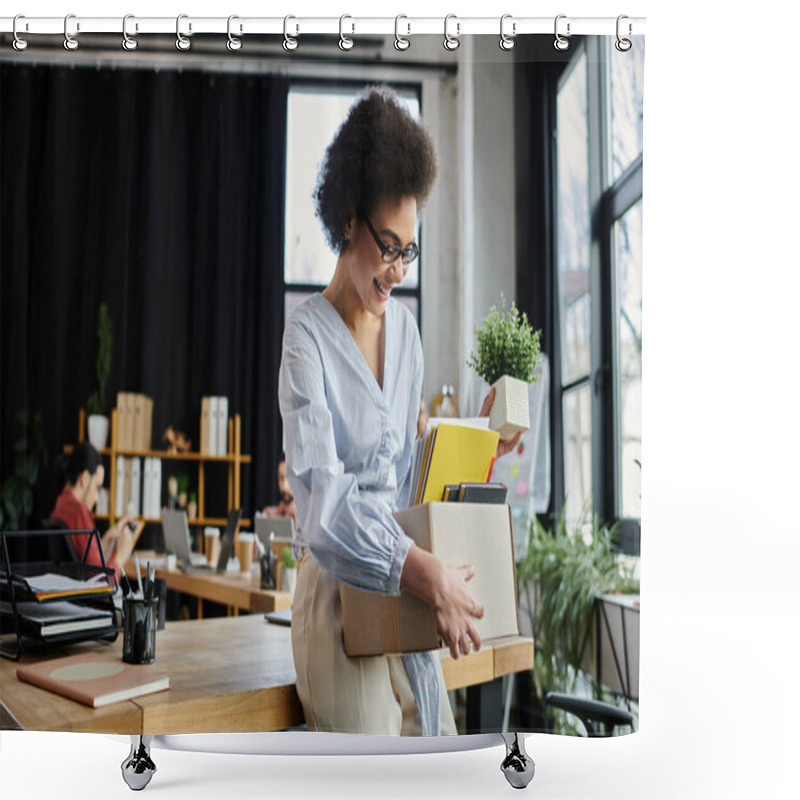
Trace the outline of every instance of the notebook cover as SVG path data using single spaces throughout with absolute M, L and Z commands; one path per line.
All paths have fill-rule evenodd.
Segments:
M 430 467 L 424 487 L 421 503 L 432 501 L 441 501 L 445 485 L 463 482 L 485 482 L 488 478 L 497 447 L 499 436 L 497 432 L 457 425 L 439 424 L 430 460 Z
M 131 698 L 164 690 L 169 688 L 169 677 L 167 673 L 151 665 L 134 665 L 125 663 L 119 658 L 92 653 L 85 653 L 18 667 L 16 672 L 18 679 L 95 708 Z

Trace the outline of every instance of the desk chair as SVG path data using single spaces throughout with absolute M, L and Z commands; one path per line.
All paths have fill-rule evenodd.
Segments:
M 633 717 L 631 713 L 607 703 L 586 698 L 581 698 L 559 693 L 551 692 L 546 695 L 545 706 L 549 705 L 572 714 L 580 719 L 586 731 L 587 737 L 605 737 L 612 736 L 614 727 L 618 725 L 632 725 Z

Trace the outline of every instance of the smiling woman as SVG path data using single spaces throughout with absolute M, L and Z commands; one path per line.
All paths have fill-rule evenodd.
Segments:
M 436 735 L 457 733 L 439 661 L 433 651 L 358 660 L 344 654 L 338 581 L 386 595 L 399 595 L 401 587 L 432 605 L 438 627 L 454 658 L 481 645 L 474 623 L 484 613 L 466 585 L 474 569 L 450 567 L 412 543 L 391 514 L 406 504 L 423 377 L 422 349 L 416 323 L 406 308 L 391 296 L 419 252 L 415 237 L 418 210 L 427 197 L 436 177 L 436 160 L 430 135 L 388 88 L 375 88 L 356 100 L 327 150 L 316 188 L 317 214 L 338 257 L 333 278 L 324 291 L 309 298 L 286 323 L 278 396 L 285 430 L 287 474 L 295 497 L 300 566 L 293 610 L 292 641 L 298 692 L 309 729 L 370 734 Z

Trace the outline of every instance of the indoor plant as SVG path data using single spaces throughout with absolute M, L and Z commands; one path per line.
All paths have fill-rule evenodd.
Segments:
M 88 437 L 90 442 L 98 451 L 106 447 L 109 427 L 109 419 L 106 413 L 106 397 L 107 387 L 110 376 L 113 351 L 113 327 L 106 303 L 101 301 L 99 308 L 97 325 L 98 349 L 96 364 L 96 370 L 98 386 L 87 401 L 88 425 Z
M 297 573 L 295 562 L 292 555 L 292 548 L 288 546 L 283 549 L 282 554 L 281 585 L 281 590 L 285 592 L 293 593 L 295 589 Z
M 22 433 L 13 443 L 14 456 L 13 471 L 3 482 L 0 488 L 0 530 L 17 530 L 24 529 L 33 510 L 33 497 L 39 474 L 40 465 L 46 465 L 48 456 L 43 432 L 41 413 L 25 409 L 16 414 L 16 420 Z
M 590 525 L 583 518 L 569 531 L 563 507 L 550 531 L 536 518 L 531 522 L 526 552 L 517 567 L 518 593 L 527 607 L 534 639 L 536 643 L 533 678 L 535 690 L 541 701 L 548 690 L 571 693 L 582 664 L 585 649 L 590 641 L 597 597 L 604 594 L 638 592 L 639 585 L 631 570 L 621 565 L 615 541 L 616 525 L 606 526 L 594 515 Z
M 541 331 L 533 331 L 525 313 L 520 313 L 512 301 L 510 309 L 506 310 L 504 297 L 501 293 L 502 313 L 494 305 L 476 330 L 477 349 L 470 354 L 467 363 L 496 391 L 490 414 L 489 428 L 500 433 L 501 439 L 509 439 L 518 431 L 527 430 L 530 426 L 528 403 L 528 385 L 536 380 L 535 370 L 541 359 L 540 339 Z

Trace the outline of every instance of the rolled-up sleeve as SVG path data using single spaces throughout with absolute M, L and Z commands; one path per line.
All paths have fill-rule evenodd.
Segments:
M 360 489 L 356 475 L 346 471 L 344 462 L 337 451 L 333 417 L 327 399 L 322 355 L 311 334 L 291 319 L 285 330 L 278 389 L 280 411 L 283 419 L 287 474 L 295 499 L 298 532 L 313 556 L 329 574 L 358 588 L 396 595 L 400 593 L 400 576 L 411 542 L 393 517 L 391 504 L 383 497 Z M 351 423 L 358 429 L 364 421 L 355 419 Z

